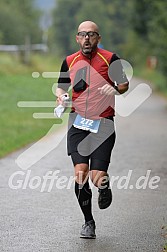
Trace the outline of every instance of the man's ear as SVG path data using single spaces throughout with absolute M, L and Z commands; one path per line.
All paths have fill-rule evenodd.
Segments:
M 99 35 L 98 39 L 98 43 L 102 42 L 101 41 L 101 36 Z
M 76 34 L 76 42 L 79 43 L 78 40 L 78 36 Z

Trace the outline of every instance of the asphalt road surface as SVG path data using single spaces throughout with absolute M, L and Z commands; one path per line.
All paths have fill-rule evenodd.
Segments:
M 66 154 L 66 140 L 63 126 L 58 133 L 45 137 L 39 144 L 39 150 L 36 152 L 36 145 L 29 146 L 10 155 L 0 160 L 0 251 L 29 252 L 45 251 L 52 252 L 103 252 L 160 252 L 165 244 L 164 231 L 163 226 L 167 224 L 167 191 L 166 187 L 167 183 L 167 102 L 162 98 L 153 94 L 132 113 L 128 116 L 124 117 L 117 115 L 115 121 L 117 134 L 117 138 L 110 165 L 109 173 L 112 178 L 113 202 L 109 208 L 104 210 L 99 209 L 97 203 L 98 194 L 96 188 L 93 188 L 93 211 L 96 222 L 96 233 L 97 237 L 95 240 L 79 239 L 80 230 L 84 220 L 75 197 L 73 187 L 73 169 L 71 160 Z M 18 167 L 15 160 L 21 155 L 22 161 Z M 139 81 L 134 80 L 132 83 L 132 90 Z M 32 153 L 35 164 L 30 166 Z M 25 151 L 30 147 L 27 158 Z M 43 151 L 43 158 L 41 159 L 40 155 Z M 48 174 L 50 179 L 45 180 Z

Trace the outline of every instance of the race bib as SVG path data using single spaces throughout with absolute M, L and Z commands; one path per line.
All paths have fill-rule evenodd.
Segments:
M 73 124 L 74 127 L 77 128 L 88 131 L 95 133 L 97 133 L 99 128 L 100 122 L 100 118 L 99 120 L 95 120 L 87 119 L 83 117 L 82 117 L 78 114 L 75 119 L 74 123 Z

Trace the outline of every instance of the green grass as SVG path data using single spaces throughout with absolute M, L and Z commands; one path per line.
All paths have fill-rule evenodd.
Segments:
M 35 141 L 45 135 L 51 127 L 55 122 L 55 119 L 33 119 L 33 112 L 47 112 L 52 113 L 54 108 L 21 108 L 17 106 L 18 101 L 55 101 L 55 97 L 52 91 L 52 87 L 56 80 L 54 79 L 45 79 L 41 77 L 35 79 L 30 75 L 34 71 L 59 71 L 60 65 L 52 59 L 50 57 L 46 58 L 41 56 L 35 55 L 33 59 L 33 63 L 28 67 L 24 65 L 19 63 L 17 60 L 14 62 L 12 57 L 1 55 L 4 57 L 0 57 L 0 126 L 0 158 L 11 152 L 22 147 L 29 143 Z M 10 69 L 12 65 L 11 62 L 12 60 L 14 70 L 12 72 Z
M 138 67 L 134 67 L 134 74 L 135 76 L 143 79 L 147 81 L 152 83 L 155 90 L 156 91 L 162 95 L 167 98 L 167 79 L 162 73 L 155 69 L 148 69 L 148 68 L 144 66 L 140 67 L 136 66 Z
M 164 247 L 164 250 L 162 251 L 166 252 L 167 250 L 167 242 Z

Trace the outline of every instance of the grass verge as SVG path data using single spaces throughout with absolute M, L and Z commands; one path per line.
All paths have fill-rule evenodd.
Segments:
M 152 83 L 153 85 L 154 90 L 158 93 L 167 98 L 167 78 L 165 78 L 165 76 L 157 70 L 155 69 L 150 69 L 146 67 L 142 66 L 143 67 L 134 67 L 134 74 L 135 76 L 143 79 L 147 81 Z
M 166 252 L 167 250 L 167 242 L 164 247 L 163 252 Z
M 30 66 L 26 66 L 20 63 L 16 57 L 8 55 L 2 55 L 0 62 L 0 70 L 0 89 L 1 87 L 0 96 L 0 158 L 11 152 L 39 139 L 46 134 L 51 127 L 55 123 L 55 119 L 33 119 L 33 113 L 36 112 L 53 113 L 53 107 L 47 108 L 19 108 L 16 104 L 20 101 L 55 101 L 55 97 L 52 91 L 52 87 L 56 80 L 57 79 L 45 79 L 41 77 L 35 79 L 31 76 L 33 71 L 38 71 L 42 73 L 44 71 L 59 71 L 60 66 L 56 58 L 55 62 L 53 58 L 45 56 L 34 55 Z

